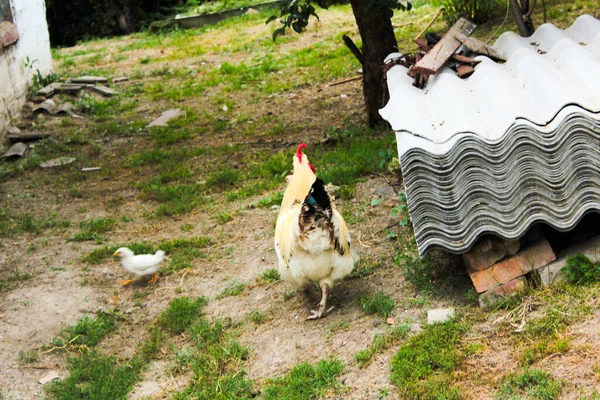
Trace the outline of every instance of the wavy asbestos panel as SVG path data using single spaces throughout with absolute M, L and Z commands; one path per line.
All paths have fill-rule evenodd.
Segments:
M 490 233 L 508 239 L 516 239 L 523 235 L 531 225 L 537 222 L 544 222 L 560 230 L 569 231 L 586 212 L 600 211 L 600 121 L 598 115 L 582 110 L 555 121 L 553 125 L 541 128 L 528 122 L 513 126 L 502 141 L 491 144 L 474 135 L 465 135 L 447 155 L 433 155 L 420 149 L 412 149 L 401 158 L 409 209 L 420 254 L 423 255 L 433 247 L 441 247 L 449 251 L 459 253 L 467 251 L 482 234 Z
M 548 124 L 567 106 L 576 105 L 589 111 L 600 112 L 600 21 L 588 15 L 583 15 L 568 29 L 562 30 L 545 23 L 529 38 L 522 38 L 513 33 L 504 33 L 493 46 L 507 57 L 507 63 L 500 65 L 483 56 L 476 57 L 482 61 L 475 69 L 475 73 L 468 79 L 460 79 L 449 67 L 431 77 L 425 90 L 414 88 L 403 66 L 395 66 L 387 73 L 390 101 L 380 112 L 397 133 L 400 156 L 413 147 L 425 148 L 434 153 L 441 154 L 456 142 L 455 136 L 470 132 L 476 134 L 483 140 L 493 142 L 499 140 L 513 124 L 520 120 L 525 120 L 541 126 Z M 391 54 L 388 59 L 398 55 Z

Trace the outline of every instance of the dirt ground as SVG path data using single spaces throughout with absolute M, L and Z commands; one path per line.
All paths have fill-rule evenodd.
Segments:
M 484 350 L 465 360 L 456 378 L 468 399 L 491 399 L 501 378 L 519 367 L 510 336 L 505 336 L 491 322 L 497 315 L 486 315 L 465 298 L 472 287 L 463 270 L 452 293 L 442 296 L 425 296 L 408 283 L 394 260 L 410 231 L 389 220 L 390 209 L 398 204 L 398 196 L 388 188 L 390 183 L 397 183 L 398 177 L 392 173 L 367 175 L 358 185 L 354 199 L 336 201 L 338 209 L 348 206 L 360 221 L 349 225 L 360 258 L 381 263 L 368 279 L 357 277 L 344 280 L 333 289 L 330 302 L 336 309 L 324 320 L 304 321 L 321 297 L 315 289 L 299 293 L 287 302 L 283 294 L 291 288 L 286 283 L 258 284 L 256 278 L 267 269 L 277 268 L 277 258 L 273 248 L 273 233 L 277 209 L 248 207 L 266 194 L 227 204 L 234 220 L 220 225 L 204 207 L 181 216 L 157 219 L 145 218 L 150 205 L 140 197 L 133 183 L 154 173 L 151 169 L 110 171 L 81 176 L 77 184 L 82 196 L 70 197 L 65 190 L 66 173 L 36 168 L 1 182 L 2 208 L 14 214 L 28 212 L 38 215 L 56 214 L 59 220 L 72 220 L 70 228 L 44 230 L 40 235 L 22 234 L 0 240 L 0 280 L 9 280 L 15 270 L 32 275 L 30 279 L 13 281 L 7 291 L 0 291 L 0 389 L 0 398 L 28 399 L 45 397 L 40 378 L 55 370 L 62 379 L 68 374 L 65 354 L 42 350 L 62 329 L 77 322 L 82 317 L 115 308 L 125 316 L 117 330 L 99 343 L 99 349 L 123 359 L 133 356 L 137 344 L 144 340 L 153 321 L 164 311 L 171 300 L 181 296 L 206 296 L 211 300 L 205 308 L 208 319 L 229 317 L 241 321 L 254 309 L 268 316 L 260 326 L 246 321 L 238 339 L 252 350 L 245 370 L 256 383 L 287 373 L 298 362 L 314 362 L 332 355 L 348 365 L 341 381 L 345 387 L 337 399 L 376 399 L 382 388 L 392 391 L 385 399 L 400 399 L 390 381 L 390 361 L 397 350 L 397 345 L 377 355 L 367 367 L 359 369 L 353 356 L 368 346 L 376 335 L 386 330 L 386 322 L 375 316 L 365 314 L 357 300 L 361 294 L 382 289 L 397 302 L 392 316 L 397 323 L 425 322 L 428 309 L 454 307 L 463 313 L 480 315 L 466 340 L 483 345 Z M 274 152 L 300 142 L 317 143 L 324 138 L 324 126 L 338 126 L 363 119 L 361 82 L 357 81 L 326 89 L 321 84 L 268 98 L 256 104 L 237 104 L 238 112 L 264 115 L 274 110 L 289 117 L 285 122 L 294 128 L 283 137 L 239 137 L 232 132 L 222 132 L 195 140 L 194 144 L 216 146 L 226 143 L 247 144 L 250 152 L 271 148 Z M 81 259 L 100 245 L 90 242 L 76 243 L 69 240 L 79 230 L 77 222 L 106 216 L 131 219 L 105 234 L 105 243 L 148 242 L 205 236 L 215 239 L 206 250 L 210 257 L 194 260 L 192 269 L 162 277 L 154 286 L 139 282 L 122 288 L 123 270 L 114 258 L 91 267 Z M 597 305 L 591 316 L 567 329 L 572 342 L 570 351 L 547 357 L 536 365 L 566 381 L 560 398 L 576 399 L 600 387 L 600 375 L 596 371 L 600 362 L 599 314 Z M 189 376 L 171 374 L 172 360 L 168 356 L 152 362 L 128 398 L 169 398 L 188 384 Z M 130 154 L 150 147 L 147 135 L 117 138 L 101 145 L 101 159 L 112 165 Z M 286 49 L 302 48 L 337 29 L 353 29 L 351 18 L 333 10 L 334 25 L 298 39 Z M 156 53 L 156 49 L 135 50 L 127 60 L 106 62 L 116 76 L 140 67 L 138 59 Z M 134 110 L 148 121 L 173 104 L 163 100 L 139 103 Z M 253 58 L 241 52 L 222 55 L 216 51 L 200 56 L 203 63 L 239 62 Z M 105 47 L 111 55 L 136 39 L 124 38 L 78 46 L 67 51 Z M 249 284 L 241 295 L 216 299 L 234 278 Z M 196 41 L 219 47 L 224 35 L 210 31 Z M 19 352 L 37 350 L 40 359 L 31 365 L 19 363 Z M 193 65 L 202 73 L 199 59 L 172 62 L 170 67 Z M 205 98 L 195 98 L 184 105 L 191 107 L 205 107 Z M 60 120 L 45 125 L 62 138 Z M 246 33 L 250 36 L 264 34 L 265 28 L 259 27 Z M 389 231 L 397 232 L 402 239 L 389 240 Z M 321 100 L 329 105 L 323 109 L 315 105 Z M 146 85 L 162 78 L 147 77 Z M 383 200 L 376 206 L 371 205 L 374 199 Z

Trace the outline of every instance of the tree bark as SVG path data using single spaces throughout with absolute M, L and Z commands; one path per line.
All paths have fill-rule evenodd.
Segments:
M 519 31 L 520 35 L 524 37 L 528 37 L 532 35 L 534 31 L 534 27 L 530 17 L 528 14 L 529 12 L 529 0 L 523 0 L 520 5 L 518 0 L 509 0 L 512 13 Z
M 384 106 L 383 101 L 388 90 L 383 80 L 383 68 L 384 60 L 390 53 L 399 51 L 391 20 L 391 10 L 373 5 L 366 9 L 367 0 L 350 0 L 351 5 L 362 40 L 363 68 L 363 91 L 369 125 L 373 126 L 384 122 L 378 111 Z

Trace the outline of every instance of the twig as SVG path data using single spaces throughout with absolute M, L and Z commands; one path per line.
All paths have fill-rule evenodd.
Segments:
M 346 35 L 343 35 L 342 38 L 345 44 L 361 64 L 362 66 L 364 63 L 364 57 L 361 51 L 355 44 L 352 40 L 351 38 Z
M 63 349 L 67 347 L 74 341 L 82 335 L 78 335 L 73 338 L 66 344 L 62 346 L 56 347 L 54 347 L 46 351 L 40 353 L 40 355 L 52 352 L 53 351 L 59 349 Z
M 360 76 L 357 76 L 332 83 L 327 85 L 327 87 L 331 87 L 347 83 L 353 81 L 359 80 L 362 79 L 362 75 L 358 75 Z
M 426 30 L 430 28 L 437 19 L 445 9 L 442 6 L 435 15 L 433 19 L 425 26 L 414 39 L 415 40 L 419 39 L 420 36 L 424 34 Z
M 175 289 L 182 286 L 183 280 L 190 270 L 188 269 L 190 268 L 186 268 L 181 278 L 179 285 L 178 285 L 174 287 L 167 287 L 159 288 L 155 290 L 155 294 L 159 292 L 160 290 Z
M 269 290 L 272 287 L 276 285 L 281 282 L 283 281 L 279 280 L 269 285 L 265 288 L 265 290 Z
M 56 364 L 48 364 L 50 365 L 42 366 L 20 366 L 17 368 L 22 369 L 48 369 L 55 368 L 56 366 Z

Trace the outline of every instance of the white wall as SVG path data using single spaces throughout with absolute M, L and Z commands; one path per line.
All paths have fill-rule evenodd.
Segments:
M 52 61 L 44 0 L 10 0 L 13 17 L 13 22 L 16 26 L 20 37 L 16 43 L 0 51 L 0 134 L 11 126 L 11 120 L 17 117 L 26 101 L 27 90 L 33 76 L 38 68 L 44 77 L 52 71 Z M 28 56 L 30 60 L 37 60 L 31 68 L 25 68 L 24 62 Z

